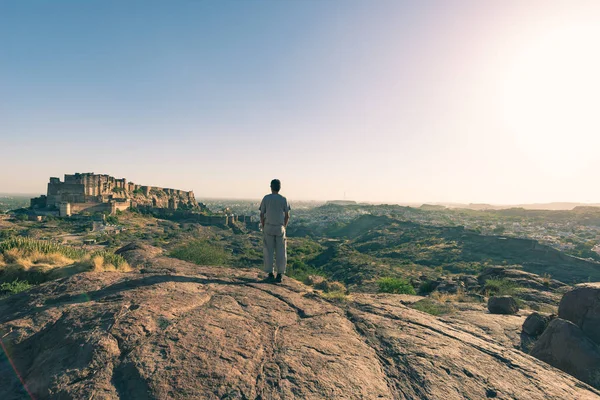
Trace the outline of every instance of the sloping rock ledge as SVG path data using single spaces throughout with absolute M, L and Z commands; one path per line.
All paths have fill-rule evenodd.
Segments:
M 121 253 L 143 266 L 142 273 L 86 273 L 52 282 L 0 301 L 0 336 L 3 350 L 0 357 L 0 399 L 75 399 L 313 399 L 327 398 L 402 399 L 598 399 L 600 392 L 562 372 L 519 351 L 505 347 L 485 336 L 475 336 L 457 325 L 451 325 L 383 297 L 363 295 L 347 303 L 336 305 L 322 299 L 310 289 L 290 279 L 278 286 L 260 282 L 260 271 L 198 266 L 161 256 L 160 251 L 136 247 Z

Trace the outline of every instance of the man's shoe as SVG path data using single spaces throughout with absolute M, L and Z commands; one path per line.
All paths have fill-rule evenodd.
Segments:
M 269 273 L 267 277 L 268 278 L 265 278 L 264 282 L 275 282 L 276 279 L 273 273 Z
M 282 282 L 282 278 L 283 274 L 280 273 L 280 275 L 279 273 L 275 279 L 276 284 L 277 283 L 281 283 Z

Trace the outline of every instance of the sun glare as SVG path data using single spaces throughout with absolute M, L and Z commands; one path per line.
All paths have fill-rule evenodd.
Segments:
M 572 175 L 589 165 L 594 160 L 600 141 L 599 101 L 600 97 L 600 25 L 577 25 L 560 27 L 523 43 L 520 54 L 515 58 L 509 68 L 504 86 L 504 120 L 513 135 L 520 152 L 539 168 L 549 173 L 564 176 Z

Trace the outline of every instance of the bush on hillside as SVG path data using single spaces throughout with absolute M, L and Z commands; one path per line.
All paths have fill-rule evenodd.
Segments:
M 222 247 L 216 244 L 201 240 L 196 240 L 177 247 L 170 252 L 169 256 L 186 261 L 192 262 L 199 265 L 222 266 L 230 265 L 232 256 Z
M 16 279 L 11 282 L 7 282 L 0 284 L 0 297 L 8 296 L 14 294 L 27 290 L 32 287 L 27 281 L 23 281 Z
M 416 294 L 416 293 L 412 285 L 405 279 L 397 278 L 385 277 L 387 278 L 382 278 L 377 281 L 379 288 L 379 292 L 385 293 L 402 294 L 408 294 L 412 295 Z
M 516 285 L 512 282 L 504 278 L 493 278 L 485 281 L 484 292 L 489 296 L 496 296 L 513 295 L 516 290 Z
M 414 309 L 436 316 L 447 314 L 452 312 L 454 309 L 451 305 L 442 303 L 426 298 L 412 304 L 411 307 Z
M 434 280 L 429 280 L 429 279 L 422 282 L 419 287 L 419 292 L 423 294 L 428 294 L 434 291 L 438 284 L 439 283 Z

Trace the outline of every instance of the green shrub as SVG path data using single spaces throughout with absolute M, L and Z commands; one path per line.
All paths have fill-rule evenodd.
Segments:
M 114 225 L 117 225 L 119 222 L 119 218 L 115 215 L 107 215 L 105 219 L 106 223 Z
M 447 314 L 453 311 L 452 306 L 434 301 L 427 298 L 414 303 L 410 306 L 414 309 L 436 316 Z
M 104 250 L 99 250 L 91 254 L 91 258 L 99 256 L 103 257 L 105 263 L 110 264 L 114 266 L 118 269 L 122 266 L 127 264 L 126 260 L 120 255 L 115 254 Z
M 419 288 L 419 292 L 425 294 L 427 294 L 433 292 L 436 286 L 436 282 L 432 280 L 425 280 L 420 284 Z
M 170 252 L 170 256 L 176 258 L 186 261 L 192 262 L 199 265 L 212 265 L 214 266 L 231 265 L 231 255 L 220 246 L 206 241 L 193 241 L 175 248 Z
M 308 265 L 304 262 L 300 260 L 294 260 L 290 263 L 288 263 L 287 275 L 290 277 L 302 282 L 306 282 L 309 277 L 313 275 L 324 276 L 324 272 L 319 270 L 312 266 Z
M 21 237 L 12 237 L 0 243 L 0 252 L 4 252 L 11 249 L 16 248 L 24 251 L 31 252 L 36 251 L 43 254 L 58 253 L 72 259 L 82 259 L 86 254 L 85 250 L 75 248 L 43 240 L 38 240 Z
M 491 295 L 494 296 L 513 295 L 516 290 L 516 285 L 512 282 L 504 278 L 492 278 L 485 281 L 484 292 L 489 296 Z
M 0 284 L 0 297 L 15 294 L 29 289 L 31 286 L 27 281 L 23 281 L 16 278 L 13 282 L 7 282 Z
M 413 295 L 417 293 L 409 282 L 405 279 L 397 278 L 385 277 L 387 278 L 382 278 L 377 281 L 379 288 L 379 292 L 385 293 L 402 294 L 409 294 Z

